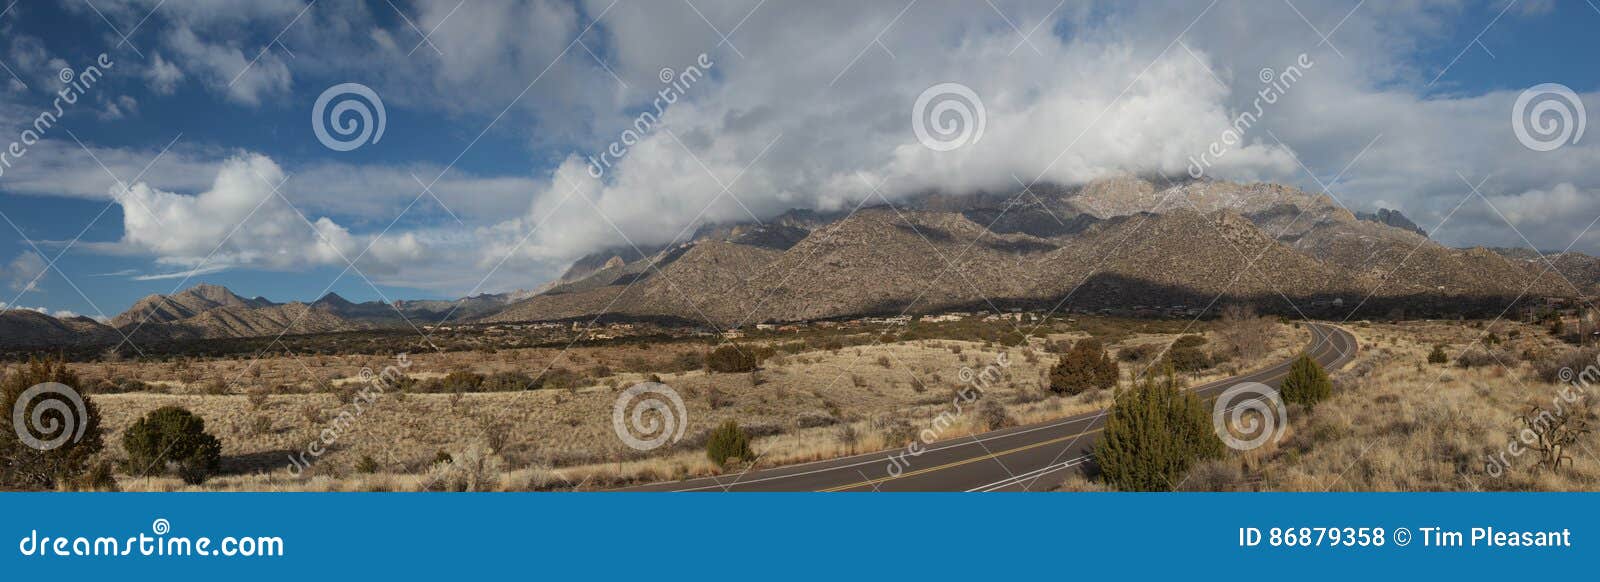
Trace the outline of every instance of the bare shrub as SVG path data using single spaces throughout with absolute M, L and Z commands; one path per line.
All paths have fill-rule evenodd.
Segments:
M 1269 318 L 1257 315 L 1253 307 L 1243 305 L 1233 304 L 1223 307 L 1218 323 L 1217 331 L 1236 354 L 1244 359 L 1255 359 L 1266 353 L 1274 321 Z
M 996 430 L 1014 424 L 1006 409 L 997 399 L 987 398 L 982 401 L 977 411 L 978 416 L 987 430 Z

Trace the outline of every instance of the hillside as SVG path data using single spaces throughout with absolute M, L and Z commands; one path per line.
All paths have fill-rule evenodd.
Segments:
M 1396 308 L 1422 313 L 1502 307 L 1514 297 L 1571 296 L 1579 292 L 1555 273 L 1540 273 L 1544 264 L 1510 259 L 1485 249 L 1453 249 L 1432 242 L 1398 211 L 1360 218 L 1330 199 L 1283 185 L 1188 181 L 1162 188 L 1148 180 L 1124 176 L 1076 187 L 1036 187 L 1030 196 L 987 194 L 959 197 L 931 194 L 893 206 L 870 207 L 832 220 L 701 229 L 697 239 L 632 261 L 615 254 L 582 277 L 571 277 L 541 294 L 485 318 L 494 321 L 558 319 L 599 315 L 667 316 L 724 327 L 766 321 L 788 321 L 870 314 L 1056 305 L 1074 309 L 1123 309 L 1138 305 L 1201 308 L 1229 301 L 1247 301 L 1273 312 L 1344 317 L 1332 306 L 1361 304 L 1368 314 Z M 1600 270 L 1574 257 L 1558 260 L 1576 272 Z

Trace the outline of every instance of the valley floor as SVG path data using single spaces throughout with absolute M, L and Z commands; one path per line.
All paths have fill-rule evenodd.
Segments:
M 1080 329 L 1041 334 L 1029 344 L 1009 347 L 993 342 L 948 339 L 872 340 L 856 345 L 775 352 L 756 373 L 720 374 L 697 370 L 655 374 L 683 397 L 688 423 L 683 440 L 645 455 L 627 447 L 616 434 L 611 413 L 620 393 L 652 374 L 608 370 L 613 367 L 650 367 L 628 358 L 645 358 L 663 367 L 686 354 L 702 354 L 704 344 L 538 350 L 501 350 L 497 352 L 411 355 L 407 374 L 424 381 L 464 370 L 485 374 L 515 369 L 534 375 L 554 361 L 590 374 L 574 388 L 450 394 L 392 391 L 358 411 L 344 402 L 359 381 L 359 364 L 377 370 L 384 362 L 372 357 L 339 356 L 277 357 L 259 366 L 268 380 L 297 368 L 328 389 L 308 393 L 280 390 L 267 395 L 207 394 L 208 377 L 242 374 L 248 359 L 188 363 L 189 383 L 158 380 L 170 364 L 97 364 L 82 372 L 85 376 L 133 374 L 175 393 L 100 394 L 93 397 L 102 410 L 108 443 L 119 443 L 121 432 L 140 416 L 162 405 L 179 405 L 199 414 L 224 444 L 224 473 L 202 486 L 212 490 L 336 490 L 347 491 L 471 489 L 506 490 L 589 489 L 741 471 L 749 466 L 718 469 L 704 454 L 705 434 L 722 421 L 734 418 L 752 434 L 757 467 L 831 458 L 888 448 L 887 441 L 927 427 L 934 417 L 951 410 L 956 391 L 987 368 L 996 374 L 983 393 L 1005 405 L 1004 425 L 1035 423 L 1104 408 L 1110 404 L 1110 391 L 1096 390 L 1068 397 L 1049 393 L 1047 373 L 1059 356 L 1046 348 L 1053 342 L 1078 340 L 1090 334 Z M 1158 354 L 1190 326 L 1179 320 L 1149 326 L 1153 331 L 1090 325 L 1114 353 Z M 1274 323 L 1263 353 L 1250 360 L 1228 361 L 1207 372 L 1189 375 L 1197 383 L 1289 357 L 1305 342 L 1304 329 Z M 974 413 L 971 404 L 939 433 L 942 440 L 986 431 L 997 421 Z M 171 490 L 187 488 L 175 478 L 120 477 L 123 490 Z M 329 427 L 340 427 L 335 442 L 321 455 L 303 454 Z M 1223 350 L 1223 342 L 1203 324 L 1193 324 L 1211 349 Z M 291 466 L 290 456 L 312 460 L 306 470 Z M 1150 362 L 1123 362 L 1124 376 Z M 434 463 L 441 453 L 451 455 L 453 463 Z M 610 373 L 593 380 L 599 367 Z

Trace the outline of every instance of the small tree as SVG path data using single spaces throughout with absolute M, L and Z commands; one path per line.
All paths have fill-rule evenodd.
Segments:
M 1170 367 L 1163 377 L 1147 377 L 1117 396 L 1110 410 L 1102 437 L 1093 453 L 1105 481 L 1125 491 L 1165 491 L 1174 489 L 1193 464 L 1201 460 L 1222 458 L 1225 446 L 1214 431 L 1210 414 L 1194 394 L 1183 390 Z
M 1427 355 L 1427 362 L 1430 364 L 1443 364 L 1448 363 L 1449 358 L 1442 345 L 1435 345 L 1431 352 Z
M 1564 462 L 1570 469 L 1574 459 L 1567 453 L 1574 444 L 1579 444 L 1579 440 L 1593 430 L 1595 415 L 1587 397 L 1583 397 L 1574 407 L 1548 410 L 1535 406 L 1530 407 L 1526 412 L 1517 416 L 1517 421 L 1523 428 L 1519 433 L 1530 433 L 1535 437 L 1532 442 L 1527 442 L 1528 448 L 1535 453 L 1535 469 L 1559 472 Z
M 1087 338 L 1077 343 L 1063 355 L 1050 372 L 1050 389 L 1059 394 L 1078 394 L 1092 388 L 1110 389 L 1116 385 L 1119 374 L 1118 365 L 1104 349 L 1099 341 L 1093 338 Z
M 101 418 L 97 407 L 91 399 L 78 393 L 80 379 L 60 361 L 34 358 L 0 382 L 0 489 L 48 490 L 78 481 L 90 467 L 90 458 L 102 449 Z M 32 390 L 45 383 L 56 383 L 72 389 L 68 394 L 46 389 Z M 13 426 L 13 414 L 20 404 L 24 427 Z M 20 434 L 29 435 L 37 441 L 31 444 L 21 439 Z M 82 415 L 73 397 L 82 403 Z M 17 402 L 27 392 L 27 400 Z
M 123 445 L 129 457 L 129 472 L 140 475 L 160 475 L 170 467 L 188 484 L 200 484 L 217 471 L 220 462 L 221 444 L 216 438 L 205 432 L 205 420 L 185 409 L 175 406 L 164 406 L 153 411 L 134 423 L 123 435 Z
M 749 372 L 756 369 L 757 363 L 754 353 L 748 350 L 742 350 L 736 345 L 726 345 L 717 348 L 705 355 L 705 362 L 706 368 L 713 372 L 726 373 L 736 373 Z
M 1284 401 L 1311 407 L 1331 396 L 1332 384 L 1327 372 L 1307 354 L 1301 354 L 1292 364 L 1288 375 L 1283 382 L 1280 391 Z
M 735 420 L 729 419 L 713 430 L 707 441 L 707 457 L 719 466 L 725 465 L 730 459 L 745 460 L 753 459 L 754 455 L 751 449 L 748 436 Z

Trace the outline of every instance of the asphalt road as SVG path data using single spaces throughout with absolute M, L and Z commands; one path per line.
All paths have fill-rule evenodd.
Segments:
M 1033 425 L 1017 427 L 932 443 L 919 455 L 904 454 L 905 448 L 721 476 L 655 484 L 627 489 L 633 491 L 1023 491 L 1049 489 L 1069 471 L 1080 470 L 1104 426 L 1105 411 L 1101 411 Z M 1353 334 L 1328 324 L 1308 324 L 1313 339 L 1305 351 L 1328 370 L 1340 367 L 1354 357 L 1358 346 Z M 1276 388 L 1289 371 L 1290 360 L 1252 372 L 1190 388 L 1204 398 L 1212 398 L 1241 382 L 1258 382 Z

